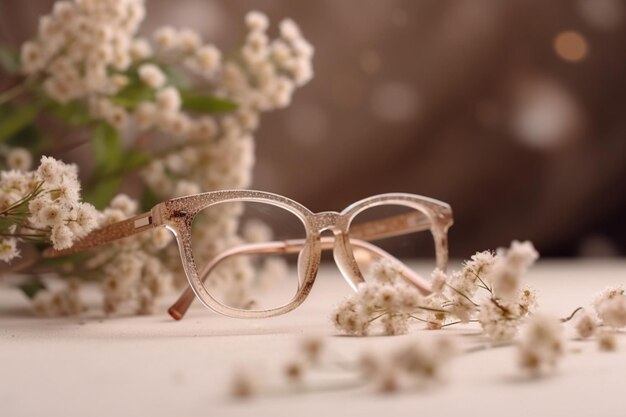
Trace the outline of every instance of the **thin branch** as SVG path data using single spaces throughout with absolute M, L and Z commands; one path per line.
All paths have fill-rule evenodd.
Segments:
M 33 78 L 28 78 L 22 82 L 15 85 L 7 90 L 3 91 L 0 95 L 0 105 L 4 105 L 13 99 L 26 92 L 29 90 L 32 84 Z
M 578 307 L 567 317 L 566 318 L 562 318 L 561 321 L 563 323 L 570 321 L 579 311 L 583 309 L 583 307 Z
M 457 293 L 466 299 L 472 304 L 476 307 L 479 307 L 479 305 L 475 303 L 472 299 L 462 292 L 451 285 L 446 283 L 446 285 L 452 289 Z

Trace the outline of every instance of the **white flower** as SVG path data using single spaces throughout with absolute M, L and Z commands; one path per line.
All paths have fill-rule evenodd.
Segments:
M 614 333 L 606 330 L 603 330 L 598 333 L 597 338 L 598 346 L 601 351 L 609 352 L 617 350 L 617 340 Z
M 152 233 L 152 242 L 157 250 L 165 248 L 173 239 L 172 233 L 168 231 L 165 227 L 160 227 L 155 229 Z
M 583 309 L 576 320 L 574 327 L 578 335 L 582 338 L 587 338 L 591 336 L 595 333 L 597 326 L 595 319 L 585 310 Z
M 69 227 L 65 225 L 61 224 L 57 224 L 52 228 L 51 235 L 51 240 L 55 249 L 59 250 L 68 248 L 72 246 L 74 235 Z
M 267 30 L 269 25 L 269 20 L 266 15 L 258 11 L 251 11 L 246 14 L 245 19 L 246 24 L 251 31 L 259 31 L 263 32 Z
M 395 261 L 388 259 L 382 259 L 372 264 L 370 272 L 371 277 L 375 280 L 380 283 L 387 284 L 391 284 L 399 281 L 401 277 L 401 266 Z
M 186 28 L 180 30 L 177 35 L 176 43 L 176 47 L 181 51 L 185 53 L 190 53 L 198 49 L 202 45 L 202 40 L 199 34 L 193 30 Z
M 17 257 L 19 258 L 20 252 L 17 248 L 17 243 L 16 239 L 12 238 L 3 238 L 0 242 L 0 261 L 8 262 Z
M 150 102 L 143 102 L 136 107 L 134 114 L 134 119 L 139 129 L 146 130 L 154 126 L 156 121 L 157 115 L 157 108 L 155 104 Z
M 38 215 L 40 223 L 50 227 L 63 224 L 65 220 L 65 216 L 68 214 L 58 205 L 47 205 L 40 210 Z
M 457 317 L 462 323 L 468 323 L 472 317 L 473 314 L 476 310 L 476 306 L 468 299 L 464 297 L 456 297 L 454 302 L 449 308 L 450 313 Z
M 49 187 L 53 187 L 60 184 L 64 170 L 63 169 L 60 162 L 51 157 L 42 156 L 39 166 L 37 170 L 37 176 L 42 180 L 46 182 Z
M 164 50 L 168 50 L 172 49 L 176 46 L 177 36 L 176 30 L 170 26 L 165 26 L 158 29 L 154 32 L 154 39 L 158 47 Z
M 138 72 L 140 78 L 145 84 L 154 89 L 158 89 L 164 86 L 166 81 L 166 77 L 159 67 L 153 64 L 144 64 L 139 67 Z
M 369 331 L 370 323 L 368 316 L 355 301 L 351 299 L 347 299 L 337 307 L 333 316 L 333 321 L 336 327 L 348 334 L 359 335 L 367 335 Z
M 181 99 L 179 91 L 175 87 L 169 86 L 162 89 L 157 93 L 156 97 L 156 101 L 159 108 L 164 111 L 169 113 L 176 112 L 180 109 L 181 105 Z
M 614 328 L 621 328 L 626 326 L 626 295 L 621 295 L 608 299 L 602 303 L 600 305 L 597 310 L 599 316 L 603 323 Z
M 593 302 L 594 309 L 600 320 L 604 323 L 615 328 L 620 328 L 626 326 L 626 296 L 622 287 L 608 287 L 596 296 Z
M 478 319 L 484 332 L 494 341 L 507 341 L 513 339 L 518 332 L 519 318 L 516 313 L 515 306 L 498 303 L 490 299 L 481 304 Z
M 127 218 L 137 213 L 138 203 L 125 194 L 119 194 L 110 201 L 109 208 L 121 210 Z
M 247 221 L 244 225 L 242 233 L 243 238 L 248 242 L 253 243 L 257 243 L 268 242 L 272 240 L 273 236 L 273 232 L 272 228 L 265 223 L 257 219 L 252 219 Z
M 529 267 L 536 262 L 539 257 L 538 253 L 530 241 L 526 241 L 522 242 L 516 240 L 512 242 L 510 247 L 507 253 L 508 262 L 525 269 Z
M 387 314 L 383 317 L 381 321 L 384 329 L 384 334 L 389 335 L 397 335 L 406 334 L 408 330 L 410 316 L 407 314 L 400 313 L 398 314 Z
M 538 314 L 534 314 L 529 320 L 522 330 L 522 336 L 518 346 L 518 350 L 519 364 L 521 368 L 534 374 L 553 369 L 557 364 L 563 355 L 564 351 L 564 345 L 563 326 L 560 319 Z
M 231 394 L 237 398 L 247 398 L 252 397 L 258 394 L 261 388 L 260 379 L 257 374 L 246 368 L 242 368 L 236 371 L 231 382 Z
M 281 36 L 285 39 L 292 41 L 297 39 L 301 37 L 300 30 L 298 26 L 292 19 L 286 19 L 281 22 L 279 27 Z
M 499 250 L 495 263 L 489 268 L 488 281 L 492 283 L 494 293 L 497 298 L 509 301 L 515 300 L 518 296 L 521 278 L 525 274 L 527 270 L 537 259 L 538 255 L 531 242 L 527 241 L 525 242 L 513 241 L 508 251 L 503 249 Z
M 34 73 L 42 69 L 45 64 L 47 58 L 45 53 L 42 49 L 37 43 L 30 41 L 23 43 L 21 50 L 21 63 L 23 72 L 27 74 Z
M 195 63 L 197 63 L 199 71 L 207 76 L 211 76 L 215 74 L 221 64 L 221 53 L 215 46 L 211 45 L 206 45 L 196 50 L 195 55 Z
M 12 148 L 9 153 L 7 157 L 7 163 L 10 169 L 12 169 L 24 172 L 29 170 L 32 165 L 32 157 L 31 153 L 27 150 L 23 148 Z

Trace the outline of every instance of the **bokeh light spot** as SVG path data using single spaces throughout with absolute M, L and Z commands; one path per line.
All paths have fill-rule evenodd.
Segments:
M 563 60 L 570 62 L 579 62 L 587 57 L 589 48 L 588 43 L 584 36 L 575 31 L 562 31 L 554 39 L 553 46 L 556 53 Z

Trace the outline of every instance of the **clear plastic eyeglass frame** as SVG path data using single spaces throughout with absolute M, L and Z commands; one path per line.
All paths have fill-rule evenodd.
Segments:
M 434 239 L 437 267 L 445 271 L 448 259 L 447 231 L 453 223 L 452 210 L 448 204 L 431 198 L 405 193 L 393 193 L 377 195 L 358 201 L 340 212 L 326 212 L 314 213 L 291 199 L 271 193 L 251 190 L 223 190 L 177 198 L 162 202 L 153 207 L 150 211 L 94 231 L 68 249 L 60 250 L 49 248 L 44 253 L 44 257 L 58 257 L 97 247 L 163 225 L 175 235 L 184 269 L 189 286 L 176 302 L 167 311 L 176 320 L 181 320 L 196 296 L 210 310 L 227 316 L 239 318 L 263 318 L 284 314 L 299 306 L 309 294 L 318 272 L 322 250 L 332 250 L 335 261 L 344 278 L 355 291 L 364 280 L 354 255 L 355 250 L 367 252 L 371 259 L 390 258 L 397 261 L 402 269 L 402 276 L 425 294 L 430 293 L 430 284 L 388 253 L 367 241 L 422 231 L 430 230 Z M 210 206 L 227 202 L 253 202 L 269 204 L 289 211 L 301 220 L 306 230 L 306 238 L 236 246 L 219 254 L 199 272 L 193 257 L 191 236 L 193 219 L 200 212 Z M 218 302 L 205 288 L 203 284 L 213 267 L 226 258 L 239 254 L 280 254 L 298 253 L 297 269 L 299 282 L 297 292 L 291 302 L 276 308 L 257 311 L 233 308 Z M 412 208 L 412 212 L 351 226 L 352 220 L 362 211 L 379 205 L 397 205 Z M 332 237 L 320 236 L 327 229 L 333 233 Z

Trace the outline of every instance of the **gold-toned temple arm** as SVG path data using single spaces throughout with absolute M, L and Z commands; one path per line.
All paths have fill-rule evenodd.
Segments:
M 394 216 L 386 218 L 363 223 L 350 225 L 350 237 L 370 241 L 421 231 L 430 230 L 432 222 L 426 215 L 418 211 L 408 213 Z
M 294 254 L 300 252 L 305 245 L 306 241 L 302 239 L 295 239 L 291 240 L 252 244 L 246 244 L 232 248 L 221 253 L 210 261 L 203 269 L 199 275 L 199 279 L 204 282 L 213 268 L 222 261 L 233 256 L 247 254 Z M 430 293 L 430 284 L 403 264 L 392 255 L 376 246 L 362 240 L 350 238 L 350 243 L 354 248 L 366 252 L 368 257 L 368 262 L 371 262 L 373 258 L 388 258 L 396 261 L 401 269 L 402 277 L 409 283 L 417 287 L 422 293 L 426 294 Z M 191 287 L 187 285 L 187 288 L 174 304 L 168 310 L 169 315 L 176 320 L 181 320 L 194 300 L 195 295 Z M 329 250 L 333 249 L 335 243 L 333 237 L 321 237 L 321 246 L 322 250 Z
M 104 245 L 113 241 L 134 235 L 157 226 L 152 212 L 147 212 L 131 218 L 115 223 L 93 231 L 67 249 L 57 250 L 53 248 L 46 249 L 43 253 L 44 258 L 53 258 L 73 254 L 88 249 Z

